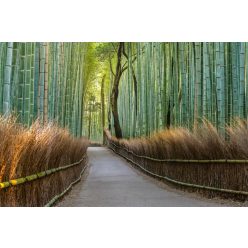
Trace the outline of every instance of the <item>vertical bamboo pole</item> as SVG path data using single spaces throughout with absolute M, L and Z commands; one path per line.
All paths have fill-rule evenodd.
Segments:
M 3 97 L 3 111 L 4 115 L 9 115 L 10 113 L 10 84 L 11 78 L 12 64 L 13 46 L 13 42 L 9 42 L 7 46 L 7 53 L 5 67 L 4 80 Z
M 47 43 L 44 44 L 45 54 L 45 59 L 44 82 L 44 112 L 43 121 L 44 119 L 44 124 L 47 124 L 48 122 L 48 70 L 49 54 L 49 44 Z

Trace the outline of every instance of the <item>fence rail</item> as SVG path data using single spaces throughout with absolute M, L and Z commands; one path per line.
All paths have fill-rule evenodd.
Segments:
M 241 163 L 248 164 L 248 160 L 239 160 L 225 159 L 207 160 L 206 159 L 202 160 L 183 159 L 158 159 L 146 156 L 139 155 L 130 150 L 129 150 L 125 147 L 118 146 L 112 142 L 110 140 L 111 144 L 120 149 L 120 148 L 135 156 L 135 157 L 142 158 L 152 161 L 170 163 L 170 162 L 177 163 L 214 163 L 235 163 L 239 164 Z
M 72 188 L 72 186 L 79 182 L 81 179 L 83 174 L 87 167 L 87 163 L 83 168 L 79 176 L 76 180 L 71 183 L 70 184 L 64 191 L 57 195 L 52 198 L 45 206 L 46 207 L 50 207 L 52 206 L 61 198 Z
M 64 170 L 79 164 L 82 163 L 87 156 L 88 155 L 84 154 L 81 160 L 78 161 L 74 163 L 67 165 L 51 169 L 36 173 L 28 176 L 15 179 L 3 182 L 0 183 L 0 189 L 9 188 L 7 187 L 19 185 L 24 183 L 36 180 L 52 174 L 56 172 Z

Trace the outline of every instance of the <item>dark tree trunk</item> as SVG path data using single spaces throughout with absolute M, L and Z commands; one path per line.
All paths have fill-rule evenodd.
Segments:
M 134 87 L 135 99 L 135 116 L 137 116 L 137 110 L 138 106 L 137 101 L 138 100 L 137 97 L 138 99 L 137 92 L 137 81 L 135 73 L 132 65 L 131 64 L 132 68 L 132 74 L 134 83 Z
M 114 124 L 115 134 L 117 138 L 122 138 L 122 132 L 119 120 L 118 108 L 117 103 L 118 103 L 119 85 L 120 79 L 123 72 L 123 70 L 121 64 L 122 55 L 124 44 L 125 43 L 121 42 L 119 44 L 117 55 L 117 60 L 116 69 L 115 73 L 114 82 L 111 95 L 111 107 L 113 116 Z
M 108 130 L 111 131 L 111 110 L 109 106 L 108 113 Z
M 113 117 L 114 123 L 115 134 L 117 138 L 122 138 L 122 132 L 119 120 L 118 107 L 118 99 L 119 91 L 118 87 L 120 79 L 120 78 L 121 77 L 116 75 L 115 82 L 116 83 L 113 88 L 112 90 L 111 99 L 111 105 Z

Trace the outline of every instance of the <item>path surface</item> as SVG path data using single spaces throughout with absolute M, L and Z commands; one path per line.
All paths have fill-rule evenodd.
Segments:
M 190 194 L 176 190 L 163 188 L 154 180 L 142 175 L 141 173 L 130 167 L 125 160 L 115 154 L 107 148 L 99 147 L 91 147 L 88 149 L 89 161 L 90 165 L 89 174 L 86 179 L 77 184 L 63 200 L 57 206 L 72 206 L 105 207 L 118 206 L 125 207 L 127 206 L 134 207 L 138 206 L 143 207 L 147 206 L 150 207 L 158 207 L 162 206 L 175 207 L 183 206 L 188 207 L 193 206 L 197 207 L 204 206 L 224 206 L 206 199 L 196 198 Z

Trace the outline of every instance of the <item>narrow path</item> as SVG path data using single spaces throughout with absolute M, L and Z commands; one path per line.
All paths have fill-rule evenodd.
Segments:
M 105 207 L 119 206 L 124 207 L 128 206 L 133 207 L 137 206 L 144 207 L 160 207 L 164 206 L 173 207 L 179 207 L 183 206 L 188 207 L 193 206 L 197 207 L 204 206 L 223 206 L 223 205 L 203 199 L 198 199 L 187 193 L 171 189 L 166 189 L 161 187 L 156 183 L 129 166 L 126 161 L 113 153 L 113 152 L 106 148 L 100 147 L 90 147 L 88 151 L 90 167 L 89 174 L 85 180 L 77 184 L 71 191 L 57 206 L 72 206 Z

